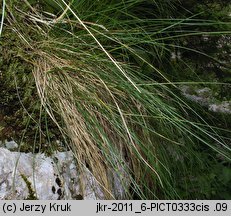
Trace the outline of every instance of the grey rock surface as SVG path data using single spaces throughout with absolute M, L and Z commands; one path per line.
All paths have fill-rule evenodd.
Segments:
M 31 199 L 31 197 L 35 197 L 37 199 L 46 200 L 69 199 L 86 199 L 88 200 L 103 199 L 104 196 L 95 178 L 93 177 L 87 168 L 82 177 L 85 183 L 85 189 L 83 193 L 81 189 L 80 191 L 79 177 L 72 153 L 70 152 L 57 152 L 52 158 L 40 153 L 38 154 L 26 153 L 12 152 L 4 148 L 0 148 L 0 199 Z M 117 188 L 114 195 L 118 198 L 122 198 L 125 192 L 118 178 L 115 174 L 111 174 L 114 176 L 114 184 Z
M 13 140 L 11 141 L 6 141 L 5 145 L 7 149 L 11 150 L 16 149 L 18 148 L 18 144 L 14 141 Z
M 208 108 L 208 110 L 215 112 L 231 114 L 231 101 L 227 101 L 217 102 L 212 94 L 212 93 L 211 89 L 207 87 L 205 88 L 191 89 L 190 86 L 189 86 L 184 85 L 180 87 L 180 89 L 183 95 L 190 100 L 200 104 L 201 105 Z

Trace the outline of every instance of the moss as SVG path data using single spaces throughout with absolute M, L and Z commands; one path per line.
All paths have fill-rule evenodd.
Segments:
M 27 186 L 29 194 L 28 194 L 27 198 L 24 199 L 26 200 L 38 200 L 38 197 L 37 199 L 36 194 L 33 188 L 31 183 L 28 179 L 24 174 L 21 174 L 22 179 L 23 179 Z
M 61 140 L 62 138 L 58 129 L 55 124 L 51 120 L 41 105 L 39 96 L 38 96 L 35 82 L 32 71 L 34 66 L 29 60 L 35 58 L 35 54 L 30 51 L 30 48 L 23 43 L 17 34 L 9 28 L 5 27 L 1 37 L 0 44 L 2 54 L 0 57 L 0 99 L 0 140 L 11 140 L 12 138 L 18 143 L 23 143 L 20 147 L 20 151 L 27 152 L 50 152 L 62 148 L 59 144 L 55 143 L 57 139 Z M 36 33 L 28 29 L 28 33 L 32 38 L 36 38 Z M 35 146 L 31 145 L 35 142 Z M 52 143 L 52 147 L 48 143 Z

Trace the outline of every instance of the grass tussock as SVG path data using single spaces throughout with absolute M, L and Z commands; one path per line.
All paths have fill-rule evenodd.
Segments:
M 1 41 L 4 40 L 4 31 L 16 35 L 17 39 L 18 58 L 34 67 L 32 71 L 37 91 L 42 107 L 55 124 L 75 155 L 79 170 L 82 175 L 87 167 L 100 184 L 106 199 L 113 199 L 118 198 L 113 195 L 114 187 L 111 181 L 111 174 L 116 172 L 125 188 L 126 194 L 125 198 L 140 198 L 144 199 L 163 198 L 181 198 L 174 187 L 179 172 L 193 172 L 192 165 L 202 163 L 195 150 L 204 145 L 208 146 L 228 160 L 230 156 L 230 148 L 216 130 L 208 125 L 205 120 L 180 97 L 177 85 L 171 81 L 159 66 L 165 61 L 171 61 L 164 55 L 170 52 L 176 38 L 183 38 L 189 35 L 204 34 L 188 28 L 191 26 L 202 26 L 201 22 L 193 17 L 182 19 L 170 19 L 170 15 L 166 17 L 167 10 L 171 14 L 175 6 L 171 1 L 146 1 L 140 0 L 91 2 L 93 1 L 47 1 L 39 3 L 24 0 L 22 6 L 13 0 L 6 2 L 6 12 Z M 213 25 L 213 21 L 208 21 L 206 25 Z M 207 34 L 218 34 L 218 32 L 207 32 Z M 186 170 L 187 163 L 192 170 Z M 84 191 L 84 181 L 82 187 Z

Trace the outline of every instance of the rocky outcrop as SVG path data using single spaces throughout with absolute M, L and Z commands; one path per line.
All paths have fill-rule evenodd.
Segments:
M 193 88 L 189 86 L 183 85 L 185 86 L 181 86 L 180 89 L 183 95 L 190 100 L 191 100 L 198 103 L 203 106 L 209 108 L 207 109 L 214 112 L 231 114 L 231 101 L 227 101 L 227 100 L 219 102 L 216 100 L 211 89 L 207 87 L 203 88 Z
M 104 196 L 95 178 L 91 175 L 90 171 L 86 168 L 85 173 L 81 175 L 85 183 L 85 189 L 83 193 L 79 183 L 80 176 L 77 170 L 72 152 L 59 152 L 53 155 L 53 157 L 48 157 L 41 153 L 37 154 L 28 153 L 12 152 L 4 148 L 0 148 L 0 199 L 37 199 L 46 200 L 69 199 L 103 199 Z M 113 184 L 116 187 L 114 196 L 117 198 L 122 199 L 125 194 L 125 190 L 116 174 L 112 174 Z

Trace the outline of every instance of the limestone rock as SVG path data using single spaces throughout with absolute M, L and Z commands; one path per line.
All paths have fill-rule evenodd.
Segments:
M 206 88 L 193 89 L 193 90 L 188 86 L 184 85 L 180 87 L 180 89 L 183 95 L 188 99 L 197 103 L 198 103 L 203 106 L 208 108 L 208 110 L 215 112 L 222 113 L 231 114 L 231 101 L 227 101 L 217 102 L 212 94 L 212 90 L 211 89 L 206 87 Z
M 13 140 L 11 141 L 6 141 L 5 145 L 8 150 L 18 149 L 16 148 L 18 148 L 18 144 L 14 141 Z
M 37 199 L 46 200 L 69 199 L 103 199 L 104 197 L 102 192 L 97 182 L 88 169 L 85 171 L 83 179 L 86 183 L 84 193 L 81 192 L 79 182 L 79 177 L 73 156 L 71 152 L 58 152 L 52 157 L 48 157 L 41 153 L 37 154 L 27 153 L 12 152 L 4 148 L 0 148 L 0 199 Z M 117 188 L 115 191 L 115 196 L 121 199 L 124 195 L 124 188 L 114 173 L 113 176 L 114 184 Z

